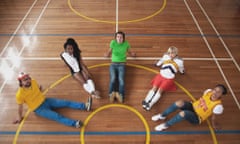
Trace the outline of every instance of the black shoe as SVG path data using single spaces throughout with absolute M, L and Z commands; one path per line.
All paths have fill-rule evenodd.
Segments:
M 81 128 L 83 126 L 83 122 L 79 120 L 75 123 L 75 127 L 77 128 Z
M 142 102 L 142 107 L 145 109 L 147 107 L 147 103 L 144 99 Z
M 150 109 L 149 103 L 145 102 L 147 101 L 142 101 L 142 105 L 143 109 L 147 110 L 148 112 Z

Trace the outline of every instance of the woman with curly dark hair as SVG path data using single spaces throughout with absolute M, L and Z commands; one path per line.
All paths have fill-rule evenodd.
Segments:
M 78 46 L 78 45 L 74 39 L 72 38 L 68 38 L 66 42 L 64 44 L 64 52 L 62 52 L 60 56 L 67 65 L 69 68 L 73 77 L 81 84 L 83 85 L 84 90 L 88 92 L 93 98 L 100 98 L 99 93 L 99 92 L 95 90 L 95 85 L 92 79 L 92 77 L 87 67 L 84 63 L 81 56 L 81 51 Z

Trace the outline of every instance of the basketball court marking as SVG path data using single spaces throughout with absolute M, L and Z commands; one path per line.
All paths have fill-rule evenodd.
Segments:
M 80 135 L 80 140 L 81 144 L 85 144 L 84 136 L 85 130 L 85 128 L 91 118 L 99 112 L 106 109 L 115 107 L 119 108 L 123 108 L 128 110 L 132 112 L 138 116 L 139 118 L 143 123 L 145 127 L 146 131 L 145 134 L 146 132 L 146 138 L 145 142 L 146 144 L 150 144 L 150 129 L 148 124 L 146 120 L 142 115 L 142 114 L 132 107 L 128 106 L 129 105 L 119 104 L 108 104 L 103 106 L 102 106 L 97 109 L 90 114 L 86 119 L 84 122 L 85 125 L 82 127 Z
M 179 131 L 172 131 L 168 130 L 170 131 L 160 131 L 162 132 L 156 131 L 151 131 L 150 134 L 153 135 L 187 135 L 207 135 L 211 134 L 209 130 L 193 131 L 183 131 L 185 130 Z M 80 132 L 74 131 L 22 131 L 21 130 L 20 135 L 29 135 L 27 136 L 33 135 L 31 136 L 38 135 L 48 135 L 46 136 L 55 135 L 80 135 Z M 90 132 L 85 132 L 85 135 L 94 135 L 98 136 L 105 135 L 112 135 L 110 136 L 117 135 L 128 135 L 126 136 L 133 135 L 146 135 L 146 131 L 113 131 L 109 132 L 99 131 L 88 131 Z M 219 130 L 214 133 L 219 134 L 235 134 L 239 135 L 240 134 L 240 130 Z M 16 131 L 0 131 L 0 135 L 15 135 L 16 133 Z
M 115 23 L 120 24 L 131 23 L 143 21 L 151 18 L 157 15 L 163 11 L 166 6 L 167 2 L 167 0 L 163 0 L 163 4 L 161 8 L 157 11 L 150 15 L 149 16 L 137 19 L 124 21 L 118 21 L 118 0 L 116 2 L 116 18 L 117 22 L 115 21 L 100 20 L 93 18 L 87 16 L 80 13 L 72 7 L 71 0 L 68 0 L 68 5 L 71 10 L 77 15 L 81 17 L 90 21 L 97 22 L 112 24 L 117 24 Z M 116 27 L 116 31 L 118 28 L 118 24 Z
M 12 39 L 11 37 L 9 41 L 7 44 L 7 46 Z M 2 90 L 2 86 L 0 91 L 1 93 Z M 4 48 L 4 52 L 5 50 L 6 45 Z M 31 5 L 34 6 L 36 4 Z M 35 0 L 34 4 L 36 1 L 37 0 Z M 29 13 L 31 11 L 30 9 Z M 1 52 L 0 56 L 2 54 Z M 215 60 L 220 60 L 218 59 L 217 59 Z M 14 35 L 16 35 L 15 33 Z M 26 15 L 25 14 L 25 16 L 26 16 Z M 31 35 L 32 35 L 32 34 L 31 33 Z M 2 52 L 3 52 L 3 51 L 2 50 Z M 212 60 L 213 60 L 213 59 L 212 58 Z
M 8 47 L 10 43 L 13 39 L 14 37 L 17 33 L 25 20 L 30 13 L 35 4 L 36 4 L 37 0 L 35 0 L 27 12 L 18 25 L 16 29 L 13 34 L 12 34 L 10 38 L 3 49 L 0 54 L 0 56 L 1 58 L 4 52 L 5 52 Z
M 239 72 L 240 72 L 240 68 L 238 64 L 234 58 L 232 54 L 227 46 L 219 32 L 217 30 L 212 21 L 209 17 L 207 13 L 203 7 L 202 6 L 200 2 L 198 1 L 200 0 L 196 0 L 196 1 L 201 9 L 201 10 L 204 14 L 207 19 L 214 30 L 218 37 L 218 40 L 219 38 L 221 42 L 227 52 L 232 59 Z
M 197 58 L 183 57 L 185 58 L 181 58 L 185 61 L 216 61 L 214 60 L 221 61 L 232 61 L 232 59 L 230 58 L 206 58 L 208 57 L 204 58 Z M 61 60 L 61 58 L 57 57 L 23 57 L 19 58 L 20 60 L 33 61 L 43 61 L 47 60 L 52 61 Z M 161 58 L 162 57 L 133 57 L 135 58 L 131 57 L 127 57 L 127 60 L 150 60 L 148 61 L 157 60 Z M 108 60 L 111 58 L 99 57 L 82 57 L 84 61 L 85 60 Z M 4 58 L 0 58 L 1 59 L 10 60 L 11 58 L 6 57 Z
M 33 33 L 41 18 L 47 7 L 51 0 L 48 0 L 41 12 L 31 30 L 30 34 L 34 34 Z M 22 53 L 26 45 L 24 44 L 18 53 L 16 57 L 19 58 Z M 20 26 L 16 29 L 15 33 L 16 32 L 20 29 L 19 28 L 22 24 L 22 23 L 28 15 L 30 13 L 27 13 L 19 25 Z M 6 85 L 7 80 L 6 78 L 0 88 L 0 93 L 1 93 L 5 85 Z M 10 73 L 11 70 L 11 73 L 16 66 L 14 62 L 11 67 L 10 65 L 9 68 L 10 71 L 6 72 L 9 73 Z M 32 7 L 30 8 L 28 12 L 30 12 L 32 8 Z M 32 6 L 36 5 L 35 4 L 35 2 L 34 2 Z M 13 40 L 12 39 L 12 37 L 11 37 L 9 41 Z
M 29 110 L 25 113 L 24 118 L 21 123 L 20 123 L 15 135 L 13 142 L 13 144 L 17 144 L 17 140 L 19 136 L 21 129 L 24 123 L 30 112 L 30 110 Z M 43 92 L 44 95 L 51 89 L 58 85 L 61 82 L 71 76 L 71 74 L 69 74 L 61 78 L 55 82 L 48 88 Z M 141 65 L 139 65 L 127 63 L 126 65 L 129 66 L 141 69 L 146 70 L 150 72 L 152 72 L 156 74 L 159 72 L 155 70 Z M 216 144 L 218 143 L 217 140 L 215 133 L 208 119 L 207 122 L 214 144 Z M 192 94 L 186 89 L 181 85 L 175 81 L 175 84 L 181 89 L 194 101 L 196 100 Z M 90 69 L 99 67 L 108 66 L 111 64 L 109 63 L 102 63 L 104 64 L 99 64 L 91 66 L 88 68 Z M 150 129 L 149 131 L 148 125 L 145 124 L 145 118 L 144 120 L 142 119 L 143 122 L 145 126 L 147 135 L 146 140 L 148 140 L 148 132 L 150 135 Z M 84 137 L 82 136 L 80 136 L 80 139 L 84 141 Z M 92 117 L 94 115 L 93 113 Z M 90 116 L 89 120 L 91 118 Z M 149 137 L 150 139 L 150 136 Z
M 213 58 L 223 78 L 228 87 L 229 90 L 232 95 L 234 100 L 235 100 L 235 103 L 237 104 L 239 111 L 240 109 L 240 104 L 236 97 L 236 96 L 232 89 L 230 84 L 227 79 L 219 63 L 216 59 L 216 57 L 208 41 L 205 36 L 202 36 L 203 39 Z M 184 2 L 188 10 L 192 17 L 192 18 L 198 29 L 201 34 L 201 35 L 205 35 L 204 34 L 197 20 L 192 12 L 192 11 L 187 2 L 187 0 L 184 0 Z
M 102 34 L 96 33 L 62 33 L 54 33 L 42 34 L 38 33 L 30 34 L 26 34 L 22 33 L 18 34 L 7 33 L 5 34 L 0 34 L 1 37 L 12 36 L 20 37 L 25 36 L 29 36 L 27 37 L 34 36 L 43 37 L 48 36 L 46 37 L 53 36 L 97 36 L 111 36 L 111 38 L 113 34 L 111 33 L 100 33 Z M 216 38 L 220 37 L 216 34 L 206 34 L 204 35 L 192 33 L 193 34 L 187 33 L 183 33 L 179 34 L 175 33 L 170 34 L 162 33 L 146 34 L 142 33 L 134 34 L 129 33 L 125 34 L 129 37 L 132 36 L 142 36 L 159 37 L 203 37 L 201 36 Z M 222 38 L 226 38 L 239 39 L 240 37 L 240 35 L 236 34 L 222 34 L 221 36 Z

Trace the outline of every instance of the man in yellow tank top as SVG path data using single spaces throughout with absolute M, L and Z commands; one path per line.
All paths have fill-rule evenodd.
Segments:
M 203 96 L 196 101 L 194 102 L 190 102 L 181 100 L 177 101 L 167 108 L 163 113 L 155 115 L 152 118 L 153 121 L 163 120 L 171 113 L 178 109 L 182 110 L 179 113 L 169 120 L 155 127 L 156 132 L 157 131 L 161 131 L 183 120 L 186 120 L 193 124 L 200 124 L 204 121 L 209 117 L 212 116 L 211 121 L 214 129 L 218 129 L 218 125 L 216 122 L 216 115 L 222 114 L 224 109 L 221 100 L 222 95 L 223 95 L 227 94 L 227 90 L 225 86 L 221 84 L 219 84 L 213 89 L 209 89 L 204 92 Z
M 84 124 L 79 120 L 74 120 L 66 117 L 62 115 L 55 111 L 55 109 L 62 108 L 66 107 L 74 109 L 85 110 L 89 111 L 91 108 L 91 98 L 90 100 L 89 98 L 87 103 L 75 102 L 61 99 L 51 98 L 46 98 L 41 91 L 41 87 L 37 84 L 36 80 L 32 79 L 27 73 L 21 72 L 18 77 L 19 85 L 20 86 L 16 94 L 16 101 L 18 105 L 18 117 L 13 123 L 15 124 L 20 123 L 23 119 L 23 104 L 26 104 L 30 110 L 35 112 L 37 115 L 48 119 L 56 121 L 63 124 L 67 126 L 71 126 L 74 127 L 79 128 Z

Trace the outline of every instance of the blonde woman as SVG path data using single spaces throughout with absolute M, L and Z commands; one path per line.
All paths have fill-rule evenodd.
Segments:
M 161 59 L 156 63 L 156 66 L 160 67 L 160 73 L 155 76 L 151 83 L 152 87 L 149 91 L 146 97 L 142 102 L 143 109 L 150 110 L 153 105 L 159 100 L 161 96 L 164 91 L 175 91 L 176 89 L 176 85 L 175 87 L 174 80 L 175 76 L 178 71 L 182 74 L 184 74 L 184 64 L 182 59 L 178 57 L 178 50 L 176 47 L 173 46 L 169 47 L 167 53 L 165 53 Z

